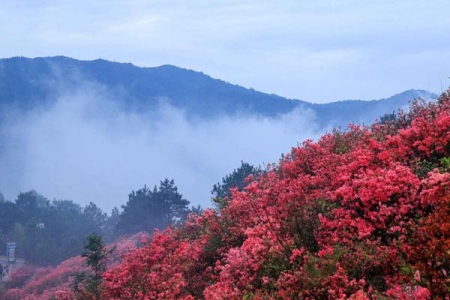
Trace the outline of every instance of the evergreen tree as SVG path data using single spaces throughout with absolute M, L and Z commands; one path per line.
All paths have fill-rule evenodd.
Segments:
M 151 232 L 154 228 L 163 229 L 176 224 L 187 214 L 189 201 L 183 198 L 175 185 L 174 180 L 166 180 L 160 182 L 159 189 L 155 186 L 152 190 L 145 186 L 141 189 L 137 191 L 133 191 L 129 196 L 129 200 L 125 206 L 122 206 L 123 211 L 120 215 L 117 227 L 118 233 L 135 233 L 141 231 L 146 231 Z
M 108 257 L 115 249 L 107 249 L 102 240 L 101 236 L 94 232 L 88 236 L 84 246 L 85 251 L 80 255 L 86 258 L 86 264 L 91 270 L 91 274 L 83 273 L 77 275 L 74 284 L 74 289 L 77 299 L 87 300 L 100 299 L 102 275 L 106 270 L 106 262 Z
M 222 183 L 218 183 L 213 186 L 211 193 L 213 197 L 212 201 L 217 205 L 219 209 L 225 207 L 230 196 L 231 196 L 230 189 L 237 188 L 240 192 L 249 184 L 244 180 L 250 175 L 257 177 L 261 174 L 260 168 L 256 168 L 252 165 L 245 163 L 241 160 L 241 166 L 238 168 L 233 170 L 233 172 L 222 179 Z
M 391 122 L 395 122 L 397 119 L 397 115 L 394 110 L 393 112 L 388 114 L 384 114 L 384 115 L 380 117 L 380 119 L 379 123 L 382 124 L 386 124 Z
M 116 234 L 116 228 L 120 218 L 120 213 L 118 208 L 114 207 L 111 212 L 111 214 L 106 220 L 104 224 L 104 230 L 103 228 L 104 236 L 106 241 L 109 242 L 113 241 L 117 235 Z

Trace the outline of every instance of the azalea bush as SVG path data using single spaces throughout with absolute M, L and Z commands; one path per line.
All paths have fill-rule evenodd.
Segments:
M 7 282 L 7 286 L 10 288 L 21 288 L 33 275 L 36 269 L 30 266 L 22 266 L 18 268 L 12 268 L 12 271 L 10 271 L 10 275 Z
M 0 298 L 7 300 L 46 300 L 50 299 L 67 300 L 76 300 L 76 295 L 73 290 L 74 282 L 77 275 L 84 272 L 89 272 L 89 268 L 86 265 L 86 258 L 79 256 L 67 260 L 55 267 L 35 268 L 27 267 L 18 269 L 11 274 L 11 279 L 8 283 L 9 287 Z M 109 258 L 108 263 L 109 267 L 113 267 L 120 263 L 121 255 L 136 249 L 138 246 L 142 246 L 142 241 L 146 241 L 151 237 L 146 233 L 140 233 L 130 237 L 123 237 L 119 239 L 114 243 L 107 247 L 111 249 L 115 246 L 115 250 Z

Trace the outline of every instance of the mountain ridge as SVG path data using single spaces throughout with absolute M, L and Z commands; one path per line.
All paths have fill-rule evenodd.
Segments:
M 131 63 L 113 62 L 101 58 L 93 60 L 79 60 L 64 56 L 30 58 L 18 57 L 0 59 L 0 103 L 17 106 L 28 110 L 36 106 L 54 101 L 60 94 L 59 88 L 80 88 L 87 82 L 96 83 L 122 96 L 126 107 L 134 107 L 139 110 L 153 108 L 161 98 L 167 99 L 170 104 L 186 111 L 188 115 L 199 116 L 203 118 L 212 118 L 224 115 L 232 116 L 249 114 L 267 117 L 274 117 L 291 112 L 298 107 L 314 111 L 322 126 L 345 126 L 350 123 L 369 123 L 381 115 L 395 111 L 417 97 L 431 98 L 436 95 L 423 90 L 408 90 L 384 99 L 364 100 L 344 100 L 318 104 L 261 92 L 217 79 L 201 72 L 168 64 L 155 67 L 140 67 Z

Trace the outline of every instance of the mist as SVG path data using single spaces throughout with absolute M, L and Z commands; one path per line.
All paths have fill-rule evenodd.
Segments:
M 316 125 L 314 112 L 300 108 L 276 118 L 267 118 L 242 114 L 237 117 L 222 117 L 215 119 L 188 118 L 183 111 L 172 106 L 164 99 L 160 99 L 159 104 L 150 110 L 137 112 L 123 111 L 121 102 L 114 93 L 101 87 L 90 84 L 82 89 L 70 89 L 61 93 L 60 97 L 49 107 L 35 109 L 27 113 L 17 113 L 5 112 L 5 121 L 0 129 L 3 140 L 0 150 L 0 190 L 8 200 L 14 201 L 18 194 L 33 189 L 50 199 L 68 199 L 83 205 L 94 202 L 107 212 L 126 203 L 130 192 L 141 188 L 145 185 L 152 187 L 165 178 L 174 179 L 180 193 L 195 206 L 211 207 L 211 192 L 213 185 L 240 166 L 241 160 L 259 166 L 278 161 L 281 155 L 306 139 L 318 137 L 324 131 Z

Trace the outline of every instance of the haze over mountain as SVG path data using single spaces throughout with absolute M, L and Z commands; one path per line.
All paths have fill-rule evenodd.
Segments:
M 300 100 L 289 99 L 248 89 L 212 78 L 202 73 L 169 65 L 152 68 L 140 68 L 128 63 L 116 63 L 103 60 L 83 61 L 61 56 L 35 59 L 19 57 L 0 60 L 0 137 L 2 141 L 0 148 L 0 164 L 3 174 L 0 180 L 0 189 L 10 201 L 21 191 L 33 189 L 51 198 L 69 198 L 81 203 L 93 201 L 108 209 L 126 203 L 128 193 L 145 185 L 153 186 L 166 177 L 174 179 L 180 190 L 191 203 L 209 206 L 209 194 L 213 185 L 244 160 L 257 165 L 274 162 L 293 145 L 308 138 L 313 138 L 334 127 L 345 127 L 352 122 L 369 124 L 382 115 L 395 111 L 416 97 L 433 98 L 432 94 L 422 90 L 409 90 L 385 99 L 369 101 L 351 100 L 322 104 L 315 104 Z

